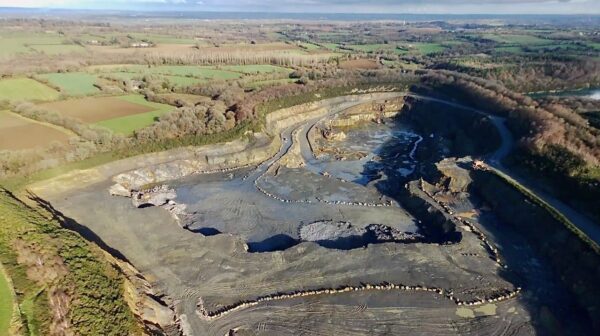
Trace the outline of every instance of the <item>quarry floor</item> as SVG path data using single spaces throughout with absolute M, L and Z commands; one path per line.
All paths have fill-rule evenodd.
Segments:
M 478 236 L 465 226 L 456 228 L 462 235 L 460 242 L 448 244 L 421 242 L 388 242 L 353 248 L 342 246 L 325 247 L 315 241 L 302 241 L 299 232 L 304 225 L 318 221 L 346 222 L 359 229 L 371 224 L 382 224 L 402 232 L 418 232 L 418 221 L 396 201 L 383 194 L 361 174 L 388 141 L 395 141 L 402 149 L 396 162 L 399 174 L 412 167 L 411 154 L 419 137 L 403 125 L 369 125 L 352 131 L 342 146 L 348 151 L 357 150 L 368 152 L 367 158 L 346 162 L 314 157 L 307 132 L 322 118 L 315 118 L 284 129 L 281 134 L 282 146 L 277 154 L 262 164 L 222 173 L 195 175 L 166 183 L 177 191 L 177 203 L 187 204 L 187 218 L 179 221 L 161 207 L 135 208 L 128 198 L 111 196 L 107 191 L 112 184 L 109 180 L 58 194 L 40 195 L 67 216 L 92 230 L 103 243 L 120 252 L 145 276 L 159 296 L 165 296 L 176 312 L 185 333 L 196 335 L 384 335 L 529 335 L 537 333 L 534 320 L 541 312 L 531 306 L 569 306 L 569 297 L 547 295 L 561 290 L 555 277 L 512 232 L 498 229 L 493 214 L 480 211 L 474 203 L 463 201 L 448 205 L 473 222 L 503 254 L 503 263 L 497 262 Z M 515 296 L 492 302 L 480 302 L 506 292 L 516 292 L 525 285 L 524 291 Z M 381 284 L 401 284 L 410 288 L 368 287 Z M 349 287 L 359 289 L 332 293 L 320 291 Z M 442 291 L 415 290 L 414 285 Z M 277 299 L 253 302 L 268 295 Z M 298 292 L 307 293 L 301 296 L 281 295 Z M 471 306 L 456 302 L 479 302 Z

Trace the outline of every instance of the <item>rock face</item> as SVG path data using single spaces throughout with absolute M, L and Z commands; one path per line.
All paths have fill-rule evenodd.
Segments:
M 161 207 L 168 211 L 179 224 L 181 220 L 186 218 L 188 215 L 186 211 L 187 207 L 185 204 L 178 204 L 175 200 L 177 196 L 176 191 L 172 188 L 170 188 L 166 185 L 160 185 L 152 188 L 139 191 L 132 191 L 131 194 L 132 203 L 135 207 L 140 208 L 155 206 Z
M 137 191 L 132 192 L 131 196 L 133 205 L 138 208 L 146 207 L 151 206 L 162 206 L 167 204 L 177 197 L 175 190 L 165 185 L 160 185 L 147 190 Z
M 449 191 L 456 193 L 461 192 L 465 192 L 472 182 L 469 171 L 467 169 L 460 167 L 460 164 L 465 163 L 470 164 L 471 162 L 470 158 L 454 159 L 449 158 L 441 161 L 436 164 L 438 171 L 442 174 L 441 181 Z
M 127 191 L 140 190 L 144 185 L 162 183 L 166 181 L 178 179 L 195 174 L 210 172 L 224 172 L 260 163 L 270 158 L 279 148 L 281 144 L 279 134 L 283 128 L 293 125 L 312 118 L 321 117 L 327 114 L 330 107 L 345 103 L 354 102 L 358 104 L 372 100 L 391 99 L 403 95 L 397 92 L 387 92 L 383 93 L 372 93 L 338 97 L 278 110 L 268 114 L 266 118 L 266 128 L 269 134 L 259 133 L 254 133 L 249 141 L 238 140 L 219 145 L 186 148 L 183 152 L 177 155 L 173 155 L 173 159 L 156 164 L 150 163 L 114 176 L 113 181 L 121 187 L 114 185 L 110 190 L 112 195 L 129 197 Z
M 131 197 L 131 191 L 120 184 L 115 184 L 109 188 L 109 191 L 110 195 L 114 196 Z
M 369 244 L 374 244 L 387 242 L 412 241 L 419 239 L 420 235 L 407 232 L 402 232 L 386 225 L 378 224 L 371 224 L 363 228 L 354 226 L 348 222 L 318 221 L 303 226 L 300 230 L 300 236 L 301 240 L 315 242 L 322 246 L 330 248 L 349 249 L 367 246 Z
M 112 178 L 115 183 L 122 187 L 114 186 L 110 189 L 111 194 L 125 196 L 125 190 L 141 190 L 145 185 L 162 183 L 166 181 L 173 180 L 196 174 L 207 172 L 225 172 L 261 162 L 269 158 L 280 146 L 279 137 L 271 138 L 261 133 L 252 135 L 250 142 L 238 140 L 215 146 L 189 147 L 185 155 L 181 155 L 170 161 L 157 164 L 152 164 L 119 174 Z
M 370 236 L 370 240 L 377 242 L 393 242 L 402 241 L 417 240 L 421 235 L 405 232 L 400 231 L 388 226 L 380 224 L 371 224 L 366 227 L 366 233 Z

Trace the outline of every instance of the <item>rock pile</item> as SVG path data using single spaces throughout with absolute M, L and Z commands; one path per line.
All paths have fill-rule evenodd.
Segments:
M 365 229 L 367 234 L 371 236 L 373 241 L 380 242 L 401 242 L 414 241 L 423 237 L 419 234 L 407 232 L 403 232 L 393 228 L 386 225 L 378 224 L 369 224 Z
M 506 268 L 506 266 L 502 263 L 500 254 L 497 248 L 493 245 L 490 242 L 484 234 L 472 223 L 465 219 L 460 218 L 455 215 L 449 206 L 444 203 L 440 201 L 432 194 L 425 189 L 423 180 L 421 179 L 419 184 L 419 188 L 428 196 L 432 199 L 441 207 L 447 212 L 447 214 L 453 217 L 455 221 L 457 221 L 467 226 L 470 231 L 482 242 L 482 244 L 489 253 L 491 258 L 500 266 Z
M 458 299 L 451 290 L 434 287 L 429 287 L 421 285 L 413 285 L 395 284 L 387 282 L 376 284 L 362 284 L 358 286 L 343 286 L 335 288 L 324 288 L 312 290 L 302 290 L 261 296 L 253 300 L 247 300 L 222 307 L 214 311 L 207 311 L 201 298 L 198 302 L 196 313 L 201 318 L 207 320 L 215 319 L 234 311 L 257 305 L 264 302 L 318 295 L 327 295 L 359 291 L 374 290 L 388 290 L 419 291 L 432 292 L 442 296 L 460 306 L 464 305 L 469 306 L 480 305 L 486 303 L 493 303 L 507 300 L 516 296 L 521 290 L 520 286 L 513 290 L 501 290 L 485 298 L 467 301 Z
M 166 185 L 160 185 L 149 189 L 131 192 L 131 197 L 133 205 L 138 208 L 153 206 L 161 206 L 165 205 L 177 197 L 177 195 L 174 189 L 170 188 Z

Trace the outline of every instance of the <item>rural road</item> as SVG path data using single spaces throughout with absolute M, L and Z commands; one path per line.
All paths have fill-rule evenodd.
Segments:
M 530 192 L 562 214 L 592 240 L 600 245 L 600 225 L 562 201 L 541 190 L 525 178 L 511 171 L 502 164 L 502 160 L 509 154 L 514 145 L 514 139 L 510 130 L 506 127 L 504 118 L 498 117 L 486 112 L 456 103 L 440 99 L 412 94 L 407 95 L 418 99 L 435 102 L 472 111 L 481 115 L 489 117 L 497 129 L 501 138 L 501 145 L 496 151 L 487 156 L 484 160 L 489 166 L 489 167 L 515 183 L 530 191 Z

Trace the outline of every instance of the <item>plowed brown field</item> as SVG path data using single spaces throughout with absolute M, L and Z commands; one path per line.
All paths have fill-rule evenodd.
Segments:
M 19 150 L 36 148 L 45 146 L 53 142 L 67 143 L 70 136 L 66 131 L 62 131 L 58 128 L 28 119 L 7 111 L 0 111 L 0 150 Z
M 54 111 L 63 115 L 75 118 L 87 123 L 95 123 L 101 121 L 106 120 L 153 111 L 151 107 L 133 103 L 126 101 L 117 97 L 89 97 L 91 98 L 74 99 L 70 100 L 60 101 L 43 104 L 41 106 L 49 110 Z

